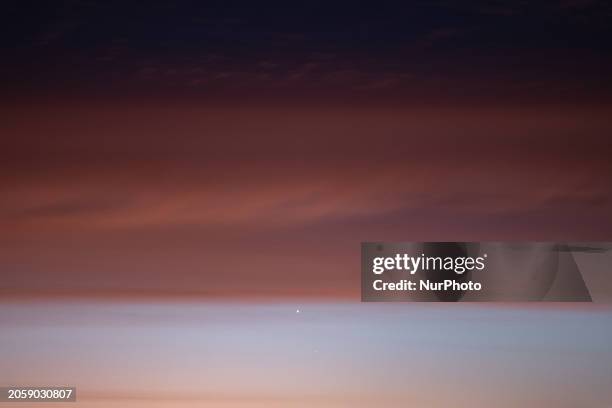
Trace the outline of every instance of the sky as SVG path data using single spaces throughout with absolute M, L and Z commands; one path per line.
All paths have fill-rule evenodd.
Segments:
M 3 57 L 2 78 L 4 94 L 16 98 L 40 97 L 44 99 L 186 98 L 200 100 L 239 99 L 258 105 L 270 99 L 278 103 L 332 100 L 347 102 L 374 99 L 377 103 L 450 104 L 512 104 L 557 103 L 590 104 L 610 101 L 610 44 L 612 7 L 606 2 L 593 0 L 521 1 L 415 1 L 401 6 L 338 4 L 317 1 L 301 5 L 279 2 L 265 7 L 248 2 L 151 1 L 144 4 L 93 0 L 86 1 L 36 2 L 11 1 L 3 3 Z
M 74 1 L 40 3 L 12 1 L 2 4 L 3 21 L 0 114 L 0 236 L 1 294 L 19 296 L 58 295 L 191 295 L 199 297 L 312 297 L 358 299 L 360 241 L 493 240 L 611 240 L 610 92 L 612 8 L 602 1 L 507 2 L 414 2 L 400 7 L 310 4 L 263 7 L 249 3 L 153 2 L 129 5 L 120 2 Z
M 609 385 L 612 380 L 612 353 L 609 346 L 612 335 L 612 313 L 591 304 L 560 307 L 490 305 L 487 309 L 475 304 L 378 304 L 307 302 L 244 303 L 78 302 L 4 303 L 0 309 L 0 349 L 4 351 L 0 383 L 24 385 L 57 384 L 77 387 L 77 403 L 53 403 L 60 407 L 347 407 L 403 406 L 426 407 L 563 407 L 605 407 L 612 403 Z M 38 405 L 19 402 L 6 407 L 33 407 Z
M 360 243 L 364 241 L 612 241 L 611 133 L 612 5 L 597 0 L 517 1 L 412 1 L 402 5 L 364 4 L 224 2 L 10 1 L 0 3 L 0 354 L 0 385 L 76 385 L 79 407 L 369 407 L 373 406 L 482 407 L 600 407 L 612 405 L 611 308 L 598 302 L 611 299 L 610 252 L 574 254 L 595 303 L 482 304 L 360 303 Z

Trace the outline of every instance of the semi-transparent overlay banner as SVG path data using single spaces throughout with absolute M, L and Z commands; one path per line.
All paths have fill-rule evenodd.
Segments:
M 612 302 L 612 272 L 611 242 L 581 243 L 537 242 L 363 242 L 361 248 L 361 299 L 365 302 L 388 301 L 493 301 L 514 302 L 535 301 L 574 302 Z

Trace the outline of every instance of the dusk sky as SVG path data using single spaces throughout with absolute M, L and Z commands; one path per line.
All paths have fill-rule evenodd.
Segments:
M 77 387 L 77 403 L 53 403 L 55 407 L 111 408 L 256 407 L 328 407 L 425 407 L 429 408 L 520 407 L 608 407 L 612 402 L 609 386 L 612 379 L 612 353 L 609 346 L 612 335 L 612 313 L 589 304 L 550 308 L 533 305 L 518 307 L 458 303 L 444 304 L 301 303 L 301 313 L 296 314 L 294 302 L 269 304 L 219 303 L 107 303 L 55 302 L 48 304 L 0 304 L 0 350 L 5 351 L 0 380 L 1 384 L 69 384 Z M 38 407 L 41 403 L 6 403 L 7 408 Z
M 3 387 L 76 387 L 77 402 L 54 403 L 67 408 L 308 407 L 604 408 L 612 406 L 612 250 L 612 3 L 593 0 L 520 1 L 409 1 L 402 5 L 315 2 L 103 1 L 11 1 L 0 4 L 0 401 Z M 493 297 L 465 299 L 548 300 L 552 302 L 392 303 L 361 302 L 361 242 L 376 242 L 368 256 L 396 250 L 406 242 L 436 242 L 426 253 L 468 254 L 459 241 L 495 241 L 483 275 Z M 518 255 L 503 251 L 519 241 L 548 241 L 524 246 Z M 5 407 L 41 406 L 38 402 L 1 403 Z M 457 300 L 462 289 L 440 298 Z
M 359 242 L 363 241 L 488 240 L 608 240 L 612 235 L 610 116 L 612 7 L 599 1 L 514 2 L 413 2 L 400 8 L 287 4 L 266 8 L 250 3 L 151 2 L 134 6 L 120 2 L 68 1 L 49 3 L 9 2 L 3 6 L 0 143 L 0 261 L 3 277 L 0 288 L 4 294 L 192 294 L 198 296 L 285 296 L 358 297 Z
M 580 105 L 610 102 L 610 50 L 612 7 L 606 2 L 590 0 L 522 1 L 417 1 L 398 6 L 317 3 L 297 4 L 282 2 L 266 7 L 250 2 L 153 2 L 127 4 L 121 1 L 77 1 L 49 2 L 8 1 L 3 6 L 3 57 L 2 72 L 3 95 L 18 98 L 62 99 L 131 98 L 159 101 L 170 98 L 218 101 L 225 98 L 260 105 L 269 98 L 280 103 L 331 100 L 358 102 L 375 99 L 377 103 L 450 104 L 463 107 L 467 104 L 528 105 L 542 103 Z

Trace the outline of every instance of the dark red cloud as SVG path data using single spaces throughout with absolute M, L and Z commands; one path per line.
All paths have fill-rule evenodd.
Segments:
M 2 122 L 2 162 L 0 220 L 4 293 L 58 292 L 77 293 L 191 293 L 210 296 L 277 296 L 281 295 L 354 296 L 358 293 L 358 243 L 367 240 L 532 239 L 569 240 L 610 239 L 611 196 L 607 109 L 546 108 L 534 109 L 465 108 L 460 109 L 344 107 L 312 108 L 249 107 L 235 108 L 186 105 L 172 107 L 93 104 L 89 106 L 17 107 L 8 111 Z

